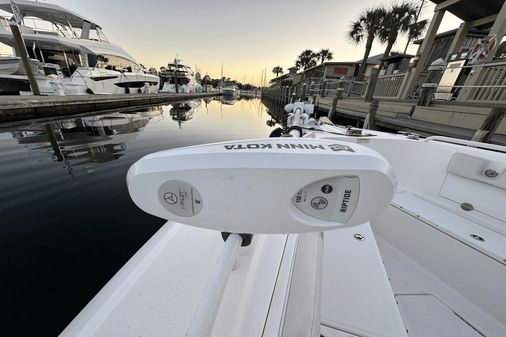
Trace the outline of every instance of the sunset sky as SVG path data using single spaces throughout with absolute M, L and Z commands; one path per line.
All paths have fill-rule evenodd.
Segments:
M 60 5 L 80 14 L 99 24 L 112 42 L 117 43 L 144 65 L 159 68 L 177 55 L 192 68 L 196 66 L 201 73 L 216 77 L 220 76 L 222 60 L 224 65 L 224 75 L 241 81 L 258 84 L 263 69 L 267 69 L 268 79 L 274 76 L 271 71 L 277 64 L 285 69 L 293 65 L 298 54 L 306 48 L 316 50 L 327 48 L 333 52 L 335 61 L 354 61 L 362 58 L 364 45 L 355 46 L 346 39 L 346 33 L 352 20 L 356 18 L 362 10 L 381 4 L 388 6 L 392 1 L 358 0 L 351 1 L 331 0 L 210 0 L 167 1 L 163 0 L 53 0 L 47 2 Z M 447 13 L 439 31 L 457 28 L 461 21 Z M 422 18 L 432 18 L 434 5 L 429 1 L 422 13 Z M 381 53 L 386 47 L 375 41 L 371 55 Z M 399 39 L 393 50 L 404 50 L 405 39 Z M 411 47 L 408 51 L 415 52 L 416 48 Z

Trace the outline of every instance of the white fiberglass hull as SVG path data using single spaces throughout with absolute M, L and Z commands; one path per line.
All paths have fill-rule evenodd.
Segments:
M 324 336 L 367 336 L 412 337 L 440 336 L 503 337 L 506 330 L 506 314 L 503 307 L 506 302 L 506 215 L 503 203 L 506 198 L 506 147 L 494 147 L 495 152 L 478 148 L 475 143 L 454 144 L 459 140 L 439 138 L 424 140 L 366 130 L 371 136 L 345 136 L 345 128 L 324 125 L 317 131 L 307 131 L 306 137 L 331 139 L 337 142 L 360 143 L 383 155 L 394 169 L 399 187 L 391 204 L 380 216 L 362 225 L 325 232 L 323 238 L 321 282 L 306 283 L 319 275 L 314 268 L 315 234 L 255 235 L 250 246 L 242 248 L 229 277 L 210 336 L 244 336 L 248 337 L 281 336 L 307 335 L 316 328 Z M 193 314 L 198 306 L 223 246 L 221 233 L 168 222 L 120 271 L 66 329 L 61 336 L 141 335 L 160 336 L 184 336 L 193 322 Z M 489 166 L 500 173 L 494 178 L 489 178 L 481 172 Z M 474 204 L 472 211 L 461 209 L 462 202 Z M 273 204 L 273 211 L 278 200 L 262 200 Z
M 201 92 L 201 87 L 197 85 L 178 85 L 178 93 L 192 93 Z M 167 93 L 176 93 L 176 86 L 173 84 L 166 82 L 165 82 L 160 92 Z
M 237 92 L 234 88 L 222 88 L 222 90 L 221 91 L 223 95 L 230 96 L 234 96 L 238 93 Z
M 16 73 L 18 71 L 19 67 L 21 61 L 19 57 L 0 57 L 0 74 L 9 75 Z
M 66 78 L 63 80 L 66 90 L 75 94 L 82 94 L 86 93 L 93 94 L 117 94 L 140 93 L 156 93 L 158 90 L 159 80 L 158 76 L 144 73 L 135 73 L 121 72 L 97 68 L 83 68 L 76 69 L 70 78 Z

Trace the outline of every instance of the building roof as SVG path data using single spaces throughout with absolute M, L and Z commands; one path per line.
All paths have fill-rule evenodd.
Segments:
M 391 61 L 399 59 L 409 59 L 413 57 L 414 57 L 414 55 L 401 53 L 397 53 L 399 54 L 393 54 L 387 57 L 381 59 L 384 61 Z
M 382 59 L 383 59 L 384 54 L 383 53 L 372 56 L 368 57 L 366 64 L 380 64 Z M 361 60 L 360 61 L 361 63 Z
M 488 30 L 482 30 L 475 28 L 471 28 L 467 34 L 467 36 L 475 37 L 479 37 L 480 38 L 485 36 L 488 34 Z M 444 37 L 455 35 L 458 29 L 453 29 L 444 32 L 438 33 L 435 37 L 435 41 Z M 422 39 L 424 38 L 413 41 L 414 44 L 420 44 L 422 43 L 424 39 Z
M 27 16 L 39 18 L 46 21 L 57 23 L 68 26 L 69 24 L 76 28 L 82 28 L 84 23 L 87 22 L 91 24 L 91 29 L 100 28 L 97 24 L 78 14 L 57 5 L 46 3 L 32 1 L 16 0 L 15 2 L 18 6 L 21 12 L 22 16 Z M 10 0 L 0 0 L 0 9 L 10 13 L 12 12 Z
M 462 20 L 465 21 L 471 21 L 483 18 L 498 13 L 503 5 L 505 0 L 457 0 L 453 1 L 441 0 L 430 0 L 437 5 L 436 8 L 445 6 L 445 9 Z
M 282 80 L 286 78 L 290 75 L 293 75 L 289 73 L 284 73 L 286 74 L 283 74 L 270 80 L 269 82 L 274 82 Z
M 383 53 L 381 54 L 379 54 L 368 57 L 366 64 L 375 65 L 379 65 L 381 62 L 383 58 Z M 360 64 L 362 61 L 362 59 L 359 60 L 354 63 L 356 63 Z

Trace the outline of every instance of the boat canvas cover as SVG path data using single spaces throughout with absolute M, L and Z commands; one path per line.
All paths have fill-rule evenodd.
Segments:
M 16 2 L 23 16 L 36 17 L 51 22 L 57 23 L 68 26 L 69 24 L 77 28 L 82 28 L 85 21 L 86 22 L 90 23 L 90 29 L 100 28 L 100 26 L 88 19 L 80 15 L 57 5 L 32 1 L 16 0 Z M 0 0 L 0 9 L 12 14 L 12 10 L 10 0 Z

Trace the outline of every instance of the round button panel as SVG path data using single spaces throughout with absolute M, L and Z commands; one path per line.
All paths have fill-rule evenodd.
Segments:
M 326 179 L 313 183 L 304 187 L 296 193 L 292 199 L 293 204 L 303 213 L 321 220 L 335 222 L 346 223 L 352 215 L 357 205 L 359 194 L 359 178 L 355 176 L 351 177 L 347 176 L 341 176 Z

